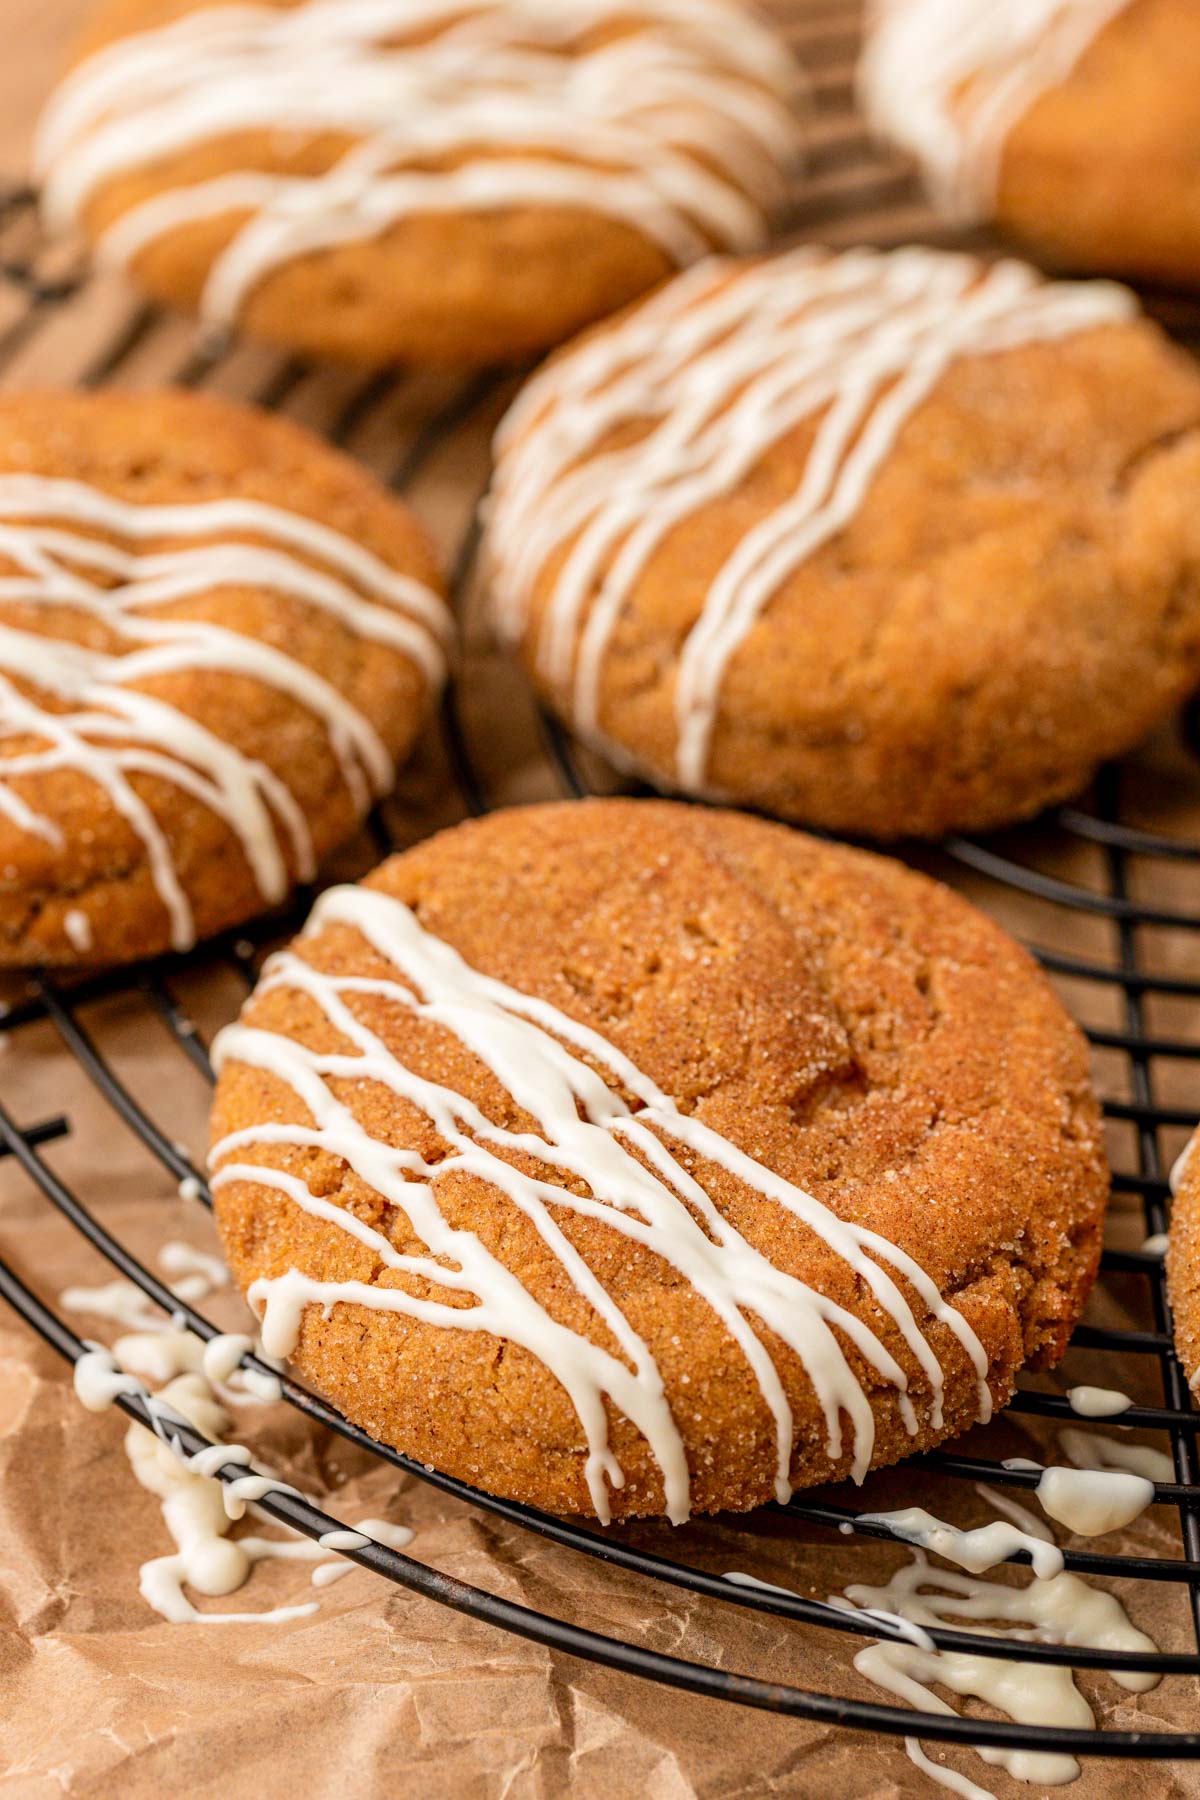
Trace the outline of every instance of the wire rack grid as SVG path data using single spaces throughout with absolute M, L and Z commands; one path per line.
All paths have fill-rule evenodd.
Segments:
M 1146 1234 L 1167 1227 L 1167 1158 L 1200 1109 L 1190 1076 L 1200 1053 L 1200 896 L 1194 890 L 1200 845 L 1172 831 L 1171 790 L 1116 767 L 1104 772 L 1086 806 L 1064 807 L 1036 827 L 1000 841 L 949 840 L 934 864 L 1003 919 L 1008 903 L 1037 904 L 1047 927 L 1034 952 L 1073 998 L 1106 1073 L 1106 1111 L 1127 1148 L 1113 1190 L 1138 1201 Z M 425 486 L 437 512 L 439 458 L 472 432 L 483 482 L 483 443 L 509 387 L 499 376 L 459 382 L 313 372 L 296 362 L 195 337 L 187 327 L 93 284 L 42 244 L 28 191 L 0 192 L 0 378 L 9 385 L 68 378 L 84 386 L 157 380 L 233 391 L 316 420 L 335 444 L 391 446 L 390 479 L 399 493 Z M 911 1710 L 800 1688 L 621 1640 L 468 1584 L 372 1541 L 346 1554 L 383 1577 L 468 1615 L 563 1652 L 690 1692 L 800 1718 L 897 1736 L 1100 1757 L 1200 1759 L 1200 1733 L 1065 1729 Z M 1135 1405 L 1120 1422 L 1168 1436 L 1176 1480 L 1156 1485 L 1156 1504 L 1177 1514 L 1181 1555 L 1162 1557 L 1069 1551 L 1066 1565 L 1080 1574 L 1165 1586 L 1187 1598 L 1196 1648 L 1157 1655 L 1078 1648 L 934 1628 L 938 1648 L 1092 1670 L 1200 1675 L 1200 1420 L 1173 1352 L 1161 1256 L 1135 1247 L 1106 1250 L 1103 1276 L 1136 1293 L 1137 1326 L 1083 1325 L 1072 1341 L 1100 1382 L 1115 1357 L 1134 1358 L 1153 1375 L 1162 1403 Z M 246 928 L 193 954 L 65 983 L 35 974 L 0 1016 L 6 1036 L 49 1026 L 79 1073 L 176 1182 L 195 1182 L 207 1204 L 202 1173 L 116 1069 L 90 1019 L 94 1009 L 119 996 L 200 1076 L 213 1076 L 204 1044 L 180 989 L 217 971 L 249 989 L 264 949 L 302 919 L 311 896 L 300 894 L 289 916 Z M 792 34 L 811 68 L 818 111 L 804 210 L 809 235 L 885 243 L 942 235 L 920 201 L 910 175 L 871 147 L 848 102 L 857 9 L 828 0 L 792 6 Z M 726 1604 L 859 1639 L 888 1635 L 882 1623 L 788 1592 L 740 1586 L 674 1555 L 484 1494 L 380 1445 L 297 1382 L 284 1378 L 283 1401 L 308 1419 L 443 1492 L 594 1562 Z M 0 1158 L 12 1159 L 46 1201 L 120 1274 L 207 1341 L 218 1327 L 178 1297 L 113 1234 L 43 1152 L 71 1130 L 61 1115 L 22 1124 L 0 1098 Z M 487 810 L 498 778 L 480 744 L 472 685 L 463 681 L 445 697 L 434 778 L 448 818 Z M 1016 1491 L 1036 1486 L 1037 1474 L 952 1448 L 919 1459 L 931 1489 L 977 1482 Z M 76 1362 L 86 1344 L 7 1261 L 0 1261 L 0 1295 L 66 1360 Z M 545 716 L 539 718 L 544 764 L 566 796 L 581 796 L 610 780 Z M 797 1524 L 882 1539 L 892 1534 L 845 1504 L 799 1494 L 785 1511 Z M 442 530 L 453 549 L 455 597 L 470 606 L 476 535 L 472 516 L 459 513 Z M 339 1525 L 308 1501 L 280 1492 L 262 1500 L 268 1514 L 312 1539 Z M 1027 1388 L 1010 1411 L 1065 1424 L 1078 1421 L 1064 1395 Z M 404 845 L 404 811 L 383 809 L 371 820 L 366 859 Z M 1200 343 L 1200 311 L 1168 299 L 1155 307 L 1180 337 Z M 130 1418 L 164 1429 L 144 1392 L 119 1399 Z M 1160 970 L 1151 953 L 1166 940 L 1186 947 Z M 189 1453 L 205 1444 L 187 1425 L 168 1428 Z M 218 1472 L 225 1482 L 245 1473 L 234 1463 Z

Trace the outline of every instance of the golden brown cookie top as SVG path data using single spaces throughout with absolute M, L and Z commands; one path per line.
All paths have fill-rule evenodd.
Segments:
M 641 284 L 714 248 L 750 248 L 762 242 L 797 152 L 797 129 L 790 107 L 797 74 L 785 47 L 734 0 L 379 0 L 296 0 L 291 4 L 231 8 L 166 0 L 123 1 L 101 10 L 82 57 L 51 100 L 42 119 L 36 160 L 48 217 L 58 227 L 81 222 L 110 261 L 171 260 L 173 239 L 188 239 L 187 259 L 206 264 L 199 310 L 213 322 L 232 323 L 275 275 L 314 259 L 341 264 L 346 310 L 367 310 L 362 285 L 371 286 L 365 248 L 439 218 L 489 220 L 507 244 L 512 219 L 526 219 L 535 241 L 539 214 L 551 239 L 570 214 L 600 218 L 651 251 Z M 593 244 L 560 278 L 587 283 L 618 246 Z M 466 311 L 476 245 L 463 235 L 459 303 Z
M 767 261 L 705 263 L 555 357 L 529 381 L 500 431 L 487 549 L 497 615 L 545 693 L 586 738 L 617 751 L 658 782 L 859 834 L 922 835 L 1022 816 L 1077 784 L 1103 755 L 1134 740 L 1195 674 L 1200 605 L 1200 533 L 1187 523 L 1200 455 L 1200 377 L 1120 288 L 1108 283 L 1049 283 L 1029 267 L 918 248 L 833 254 L 808 247 Z
M 424 532 L 368 475 L 296 427 L 237 405 L 178 392 L 144 395 L 27 394 L 0 399 L 0 961 L 103 961 L 191 945 L 199 935 L 278 902 L 392 785 L 396 758 L 407 749 L 444 670 L 450 623 Z
M 367 1428 L 441 1468 L 552 1509 L 633 1512 L 750 1506 L 800 1483 L 894 1459 L 1004 1401 L 1020 1364 L 1060 1353 L 1095 1268 L 1106 1173 L 1082 1040 L 1025 954 L 959 897 L 900 866 L 746 818 L 649 801 L 525 808 L 451 831 L 386 864 L 363 888 L 334 890 L 222 1040 L 213 1127 L 217 1211 L 234 1274 L 266 1317 L 265 1336 Z

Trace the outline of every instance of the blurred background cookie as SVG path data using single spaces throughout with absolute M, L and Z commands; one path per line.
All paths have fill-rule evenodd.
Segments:
M 1200 373 L 1117 286 L 1046 283 L 1028 267 L 918 249 L 831 255 L 807 248 L 767 262 L 710 261 L 560 354 L 530 380 L 501 429 L 486 551 L 497 619 L 544 697 L 588 741 L 661 786 L 733 801 L 844 833 L 891 838 L 1013 822 L 1078 789 L 1103 759 L 1132 745 L 1200 678 Z
M 475 364 L 528 356 L 624 303 L 704 252 L 761 245 L 797 156 L 796 68 L 783 43 L 733 0 L 322 0 L 236 8 L 165 0 L 108 0 L 43 117 L 35 158 L 48 220 L 57 228 L 79 224 L 105 260 L 128 265 L 151 294 L 301 350 L 367 362 L 406 360 Z
M 432 1467 L 551 1512 L 630 1515 L 750 1508 L 802 1486 L 892 1462 L 963 1428 L 1009 1398 L 1018 1368 L 1059 1358 L 1095 1275 L 1108 1181 L 1084 1041 L 1027 955 L 961 897 L 898 864 L 738 815 L 662 802 L 617 800 L 519 808 L 445 833 L 386 863 L 364 886 L 327 892 L 305 934 L 266 966 L 261 988 L 215 1046 L 214 1199 L 231 1271 L 264 1319 L 263 1340 L 368 1431 Z
M 937 205 L 953 220 L 990 220 L 1053 264 L 1072 269 L 1121 273 L 1200 287 L 1200 9 L 1193 0 L 873 0 L 859 82 L 861 103 L 875 129 L 917 157 Z
M 281 903 L 390 787 L 443 676 L 450 626 L 429 541 L 411 517 L 370 475 L 293 425 L 230 403 L 174 391 L 140 396 L 43 393 L 0 398 L 0 964 L 104 963 L 189 947 L 199 938 Z

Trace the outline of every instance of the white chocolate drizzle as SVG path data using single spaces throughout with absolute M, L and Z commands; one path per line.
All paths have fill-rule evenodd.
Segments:
M 1118 1599 L 1067 1571 L 1019 1587 L 932 1568 L 920 1550 L 883 1585 L 855 1584 L 846 1589 L 845 1600 L 861 1610 L 899 1615 L 927 1631 L 939 1627 L 1058 1644 L 1153 1654 L 1158 1646 L 1132 1624 Z M 935 1686 L 983 1700 L 1021 1723 L 1090 1729 L 1095 1723 L 1090 1705 L 1076 1687 L 1069 1667 L 924 1648 L 891 1640 L 867 1646 L 854 1657 L 854 1667 L 876 1685 L 920 1710 L 951 1714 L 954 1710 L 933 1690 Z M 978 1756 L 1020 1780 L 1047 1786 L 1069 1783 L 1081 1772 L 1075 1758 L 1054 1753 L 975 1746 Z M 929 1760 L 915 1737 L 904 1740 L 911 1759 L 930 1777 L 960 1794 L 992 1800 L 991 1792 Z M 1131 1692 L 1148 1692 L 1160 1679 L 1151 1672 L 1112 1670 L 1112 1679 Z
M 106 258 L 124 264 L 179 227 L 206 220 L 227 221 L 232 235 L 213 263 L 201 302 L 213 322 L 232 322 L 264 276 L 296 258 L 376 238 L 409 216 L 458 211 L 485 213 L 520 207 L 580 209 L 622 221 L 653 241 L 675 264 L 690 262 L 713 247 L 749 249 L 762 242 L 800 148 L 792 109 L 799 74 L 781 41 L 724 0 L 521 0 L 307 0 L 292 7 L 205 5 L 161 27 L 124 37 L 89 57 L 63 82 L 42 115 L 35 155 L 48 220 L 60 229 L 79 220 L 102 187 L 205 145 L 246 132 L 276 133 L 297 145 L 331 133 L 351 140 L 326 173 L 240 170 L 171 187 L 120 215 L 101 241 Z
M 135 1375 L 120 1367 L 113 1353 L 91 1344 L 74 1364 L 75 1394 L 89 1411 L 104 1412 L 121 1396 L 138 1396 L 147 1408 L 154 1429 L 132 1421 L 125 1436 L 125 1450 L 137 1481 L 161 1501 L 163 1520 L 176 1546 L 174 1554 L 151 1559 L 141 1566 L 138 1589 L 149 1605 L 171 1624 L 280 1624 L 309 1616 L 319 1609 L 315 1600 L 255 1613 L 200 1612 L 184 1589 L 221 1598 L 243 1587 L 256 1563 L 267 1560 L 315 1562 L 311 1585 L 322 1587 L 354 1567 L 339 1555 L 375 1542 L 401 1550 L 414 1536 L 408 1528 L 377 1519 L 364 1519 L 358 1529 L 331 1530 L 314 1542 L 298 1534 L 283 1540 L 246 1536 L 230 1539 L 230 1528 L 252 1506 L 272 1492 L 300 1497 L 297 1489 L 254 1467 L 250 1450 L 218 1441 L 231 1422 L 199 1361 L 180 1351 L 185 1338 L 202 1353 L 206 1347 L 190 1333 L 174 1332 L 165 1339 L 176 1352 L 176 1369 L 160 1392 L 151 1394 Z M 185 1422 L 214 1441 L 193 1455 L 184 1451 L 176 1427 Z M 226 1483 L 217 1479 L 217 1471 L 230 1465 L 246 1467 L 252 1472 Z M 136 1351 L 146 1347 L 141 1340 L 122 1340 Z
M 1194 1133 L 1172 1165 L 1169 1175 L 1169 1185 L 1172 1195 L 1177 1194 L 1196 1146 L 1197 1137 Z M 1143 1249 L 1149 1249 L 1152 1244 L 1157 1245 L 1160 1237 L 1166 1236 L 1159 1233 L 1157 1237 L 1147 1239 L 1143 1245 Z M 1162 1247 L 1166 1248 L 1165 1242 Z
M 122 1325 L 130 1332 L 145 1335 L 160 1333 L 170 1328 L 161 1311 L 135 1282 L 121 1277 L 95 1288 L 71 1287 L 59 1293 L 59 1304 L 67 1310 L 81 1312 Z M 165 1273 L 177 1278 L 169 1284 L 173 1296 L 187 1303 L 195 1303 L 229 1284 L 228 1269 L 220 1258 L 194 1249 L 182 1241 L 170 1241 L 162 1246 L 158 1260 Z
M 1059 1432 L 1059 1445 L 1073 1464 L 1082 1469 L 1124 1471 L 1143 1477 L 1150 1482 L 1172 1483 L 1176 1478 L 1173 1462 L 1167 1453 L 1152 1447 L 1072 1427 Z
M 438 596 L 349 539 L 314 520 L 263 502 L 240 498 L 175 505 L 138 505 L 73 480 L 0 472 L 0 560 L 17 571 L 0 577 L 0 605 L 45 612 L 46 632 L 0 624 L 0 811 L 21 831 L 65 849 L 59 824 L 36 812 L 20 790 L 21 780 L 67 768 L 89 778 L 140 839 L 177 950 L 195 943 L 194 919 L 167 834 L 136 785 L 138 775 L 166 781 L 210 808 L 236 835 L 265 904 L 277 904 L 287 895 L 290 861 L 300 879 L 312 878 L 316 864 L 308 824 L 288 784 L 261 761 L 243 754 L 188 714 L 138 685 L 171 674 L 210 670 L 263 683 L 305 708 L 323 726 L 346 786 L 360 812 L 389 789 L 395 775 L 390 754 L 372 723 L 322 675 L 274 645 L 208 620 L 161 612 L 231 585 L 271 592 L 326 613 L 360 637 L 406 655 L 434 688 L 444 675 L 448 614 Z M 52 634 L 56 619 L 80 613 L 115 635 L 121 652 L 101 651 Z M 84 954 L 92 945 L 92 921 L 75 906 L 64 923 L 73 948 Z M 164 538 L 182 540 L 173 550 L 142 549 Z
M 1023 264 L 1006 260 L 988 268 L 973 258 L 917 248 L 830 254 L 808 247 L 765 262 L 741 266 L 714 259 L 682 276 L 621 321 L 559 357 L 529 381 L 500 428 L 490 515 L 489 554 L 497 622 L 509 641 L 520 641 L 528 626 L 532 596 L 548 566 L 555 568 L 536 642 L 536 664 L 547 682 L 570 699 L 570 716 L 584 738 L 603 744 L 602 683 L 610 646 L 645 571 L 669 539 L 705 508 L 739 492 L 771 449 L 811 420 L 814 437 L 792 493 L 747 528 L 709 580 L 698 615 L 683 639 L 674 684 L 675 782 L 687 792 L 705 792 L 726 671 L 771 601 L 821 547 L 851 526 L 909 422 L 956 360 L 1053 340 L 1131 319 L 1138 307 L 1129 291 L 1107 283 L 1048 283 Z
M 93 933 L 91 921 L 86 912 L 81 909 L 75 908 L 67 911 L 64 917 L 64 930 L 73 948 L 82 955 L 93 948 Z
M 170 1240 L 161 1247 L 158 1256 L 159 1265 L 167 1274 L 183 1279 L 172 1289 L 183 1298 L 198 1299 L 229 1286 L 230 1278 L 228 1268 L 220 1256 L 201 1251 L 181 1240 Z M 183 1284 L 190 1277 L 197 1278 L 199 1283 L 182 1292 Z
M 1130 1396 L 1121 1391 L 1086 1385 L 1069 1388 L 1067 1397 L 1072 1410 L 1081 1417 L 1094 1418 L 1116 1417 L 1129 1409 L 1134 1403 Z
M 957 1341 L 976 1371 L 981 1418 L 990 1413 L 986 1355 L 970 1326 L 913 1258 L 878 1235 L 843 1219 L 685 1111 L 607 1040 L 546 1003 L 475 970 L 399 901 L 376 890 L 345 887 L 326 892 L 314 910 L 309 936 L 330 924 L 352 927 L 398 972 L 395 980 L 323 973 L 291 951 L 270 959 L 257 993 L 287 990 L 306 996 L 348 1048 L 319 1053 L 280 1033 L 240 1023 L 227 1028 L 213 1046 L 217 1069 L 237 1063 L 268 1072 L 291 1088 L 312 1124 L 270 1123 L 239 1130 L 213 1146 L 214 1188 L 248 1182 L 269 1189 L 368 1248 L 390 1274 L 420 1278 L 448 1300 L 416 1297 L 405 1286 L 319 1280 L 297 1269 L 250 1287 L 268 1353 L 287 1356 L 296 1346 L 305 1309 L 348 1303 L 457 1330 L 488 1332 L 520 1345 L 545 1365 L 570 1397 L 587 1443 L 586 1476 L 596 1515 L 609 1518 L 608 1486 L 620 1488 L 625 1477 L 609 1443 L 605 1398 L 630 1420 L 647 1442 L 661 1471 L 667 1513 L 678 1522 L 689 1515 L 689 1474 L 683 1444 L 652 1354 L 557 1221 L 563 1212 L 599 1221 L 671 1264 L 708 1302 L 755 1377 L 775 1427 L 777 1495 L 788 1497 L 794 1421 L 783 1383 L 748 1315 L 760 1320 L 800 1358 L 823 1413 L 830 1459 L 843 1456 L 845 1416 L 852 1428 L 852 1474 L 860 1481 L 871 1464 L 875 1427 L 873 1410 L 841 1344 L 845 1337 L 894 1396 L 909 1433 L 919 1426 L 906 1372 L 865 1320 L 771 1264 L 719 1211 L 692 1163 L 717 1165 L 804 1224 L 850 1267 L 903 1340 L 921 1373 L 931 1423 L 940 1424 L 944 1373 L 925 1332 L 935 1326 Z M 455 1170 L 484 1179 L 529 1220 L 618 1346 L 615 1354 L 559 1322 L 474 1232 L 450 1224 L 438 1206 L 437 1181 Z M 367 1026 L 351 1002 L 376 996 L 451 1034 L 495 1076 L 534 1125 L 532 1133 L 503 1129 L 466 1097 L 414 1071 Z M 295 1172 L 247 1159 L 312 1149 L 336 1158 L 406 1217 L 427 1253 L 401 1254 L 386 1235 L 316 1193 Z M 336 1081 L 377 1084 L 426 1115 L 451 1153 L 433 1164 L 372 1134 L 333 1092 Z M 570 1188 L 521 1172 L 508 1158 L 513 1152 L 532 1157 L 576 1185 Z M 891 1271 L 903 1279 L 926 1318 L 923 1329 Z
M 326 1533 L 317 1541 L 322 1548 L 338 1551 L 365 1548 L 371 1540 L 397 1550 L 405 1549 L 412 1541 L 414 1534 L 411 1529 L 385 1520 L 367 1518 L 360 1522 L 360 1529 Z M 313 1587 L 325 1587 L 353 1572 L 355 1565 L 351 1562 L 342 1560 L 322 1564 L 313 1570 L 311 1578 Z
M 1129 4 L 1129 0 L 874 0 L 859 74 L 859 96 L 864 111 L 880 134 L 903 146 L 919 160 L 934 201 L 945 214 L 960 221 L 985 217 L 994 205 L 1004 146 L 1012 129 L 1045 93 L 1066 81 L 1099 33 Z
M 116 1339 L 111 1352 L 121 1367 L 164 1386 L 182 1375 L 203 1372 L 205 1342 L 190 1330 L 169 1328 L 125 1334 Z
M 1045 1512 L 1076 1534 L 1090 1537 L 1103 1535 L 1131 1524 L 1154 1501 L 1155 1487 L 1152 1481 L 1141 1475 L 1119 1470 L 1098 1470 L 1049 1466 L 1042 1472 L 1037 1489 L 1038 1498 Z
M 1158 1646 L 1132 1624 L 1117 1598 L 1064 1571 L 1059 1552 L 1022 1588 L 937 1570 L 928 1563 L 926 1548 L 981 1574 L 1020 1548 L 1054 1548 L 1054 1538 L 1042 1521 L 1008 1497 L 977 1483 L 981 1496 L 1001 1507 L 1025 1542 L 1015 1545 L 1000 1521 L 966 1532 L 917 1509 L 860 1515 L 924 1546 L 881 1587 L 857 1584 L 830 1598 L 831 1606 L 886 1624 L 888 1638 L 857 1653 L 854 1667 L 879 1687 L 919 1709 L 951 1715 L 953 1709 L 932 1690 L 935 1685 L 982 1699 L 1020 1722 L 1089 1728 L 1095 1721 L 1067 1666 L 1003 1660 L 938 1649 L 930 1632 L 939 1627 L 1028 1641 L 1154 1654 Z M 1071 1757 L 1028 1751 L 1010 1752 L 975 1746 L 977 1754 L 1021 1780 L 1052 1786 L 1075 1780 L 1080 1765 Z M 964 1775 L 931 1760 L 915 1737 L 904 1742 L 911 1761 L 934 1781 L 968 1800 L 994 1800 L 994 1795 Z M 1112 1678 L 1131 1692 L 1148 1692 L 1160 1679 L 1150 1671 L 1112 1671 Z M 789 1595 L 793 1590 L 740 1571 L 727 1571 L 724 1578 L 736 1585 Z
M 162 1328 L 162 1313 L 134 1282 L 118 1278 L 97 1287 L 71 1287 L 59 1293 L 59 1303 L 65 1310 L 80 1312 L 118 1324 L 133 1333 L 148 1334 L 156 1332 Z
M 232 1539 L 227 1535 L 241 1505 L 274 1489 L 293 1491 L 265 1476 L 252 1477 L 253 1492 L 236 1495 L 232 1514 L 228 1502 L 235 1489 L 245 1489 L 245 1480 L 226 1486 L 215 1478 L 214 1469 L 242 1460 L 242 1447 L 218 1444 L 213 1455 L 203 1451 L 190 1458 L 135 1420 L 126 1432 L 125 1449 L 137 1481 L 160 1499 L 164 1521 L 176 1545 L 175 1553 L 143 1563 L 138 1584 L 143 1598 L 170 1623 L 282 1623 L 309 1615 L 317 1609 L 312 1601 L 257 1614 L 200 1612 L 187 1597 L 184 1586 L 206 1596 L 223 1597 L 243 1587 L 255 1562 L 269 1558 L 306 1559 L 323 1555 L 320 1547 L 305 1540 L 281 1541 L 253 1538 Z M 164 1406 L 209 1437 L 219 1437 L 230 1422 L 206 1381 L 195 1374 L 178 1376 L 156 1398 L 160 1418 Z
M 1052 1531 L 1044 1521 L 1006 1492 L 987 1483 L 977 1482 L 974 1486 L 982 1498 L 1022 1531 L 1049 1544 L 1055 1544 L 1056 1540 Z
M 168 1319 L 134 1282 L 121 1278 L 98 1288 L 68 1288 L 59 1295 L 60 1306 L 124 1325 L 128 1330 L 114 1342 L 113 1354 L 121 1367 L 162 1384 L 184 1374 L 203 1374 L 225 1407 L 278 1402 L 283 1392 L 278 1376 L 243 1364 L 248 1353 L 267 1361 L 260 1340 L 247 1334 L 219 1334 L 205 1341 L 186 1327 L 182 1312 Z M 158 1260 L 164 1271 L 177 1277 L 170 1290 L 178 1298 L 192 1304 L 229 1285 L 229 1272 L 220 1258 L 198 1250 L 179 1240 L 162 1245 Z
M 883 1524 L 899 1539 L 937 1554 L 976 1575 L 985 1572 L 1019 1551 L 1028 1551 L 1036 1576 L 1046 1580 L 1062 1572 L 1065 1563 L 1061 1550 L 1041 1532 L 1028 1530 L 1024 1524 L 999 1519 L 967 1531 L 946 1523 L 920 1507 L 910 1507 L 902 1510 L 858 1515 L 861 1523 Z
M 904 1641 L 931 1650 L 935 1648 L 933 1641 L 927 1632 L 902 1616 L 874 1609 L 859 1609 L 889 1627 Z M 765 1580 L 743 1571 L 730 1570 L 724 1572 L 723 1579 L 734 1585 L 793 1597 L 793 1590 Z M 848 1610 L 845 1601 L 834 1598 L 828 1603 L 836 1609 Z M 853 1531 L 853 1526 L 842 1524 L 838 1529 Z

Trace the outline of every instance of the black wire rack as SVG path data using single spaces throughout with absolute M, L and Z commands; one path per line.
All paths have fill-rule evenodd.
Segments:
M 1074 1004 L 1102 1061 L 1107 1113 L 1126 1149 L 1113 1188 L 1138 1203 L 1146 1234 L 1166 1230 L 1168 1153 L 1200 1114 L 1200 1083 L 1189 1080 L 1200 1050 L 1200 847 L 1169 828 L 1179 786 L 1118 767 L 1103 772 L 1086 804 L 1061 808 L 1029 830 L 986 842 L 953 838 L 938 850 L 936 868 L 1004 918 L 1006 904 L 1038 905 L 1046 939 L 1031 946 Z M 965 1745 L 1143 1759 L 1200 1759 L 1200 1733 L 1035 1727 L 971 1715 L 928 1713 L 800 1688 L 621 1640 L 468 1584 L 378 1542 L 345 1553 L 380 1576 L 477 1619 L 560 1651 L 691 1693 L 826 1724 Z M 314 375 L 298 362 L 215 342 L 128 300 L 109 306 L 69 263 L 57 265 L 39 237 L 30 193 L 0 192 L 0 380 L 29 385 L 67 344 L 72 378 L 83 387 L 141 380 L 147 368 L 181 386 L 222 386 L 239 357 L 238 387 L 265 406 L 286 407 Z M 1200 1676 L 1200 1492 L 1196 1437 L 1200 1421 L 1173 1350 L 1161 1255 L 1131 1247 L 1106 1251 L 1103 1269 L 1138 1328 L 1081 1325 L 1072 1343 L 1099 1383 L 1115 1357 L 1137 1359 L 1161 1403 L 1134 1405 L 1119 1422 L 1167 1435 L 1176 1480 L 1156 1485 L 1156 1504 L 1177 1514 L 1182 1554 L 1166 1557 L 1068 1551 L 1065 1565 L 1082 1575 L 1168 1586 L 1187 1598 L 1195 1649 L 1149 1654 L 1078 1648 L 933 1628 L 938 1649 L 1094 1670 Z M 311 896 L 300 895 L 289 916 L 246 927 L 191 954 L 66 982 L 36 973 L 0 1015 L 0 1030 L 11 1037 L 48 1026 L 77 1071 L 175 1182 L 192 1182 L 208 1202 L 202 1172 L 121 1077 L 91 1021 L 95 1009 L 117 997 L 201 1076 L 213 1076 L 204 1044 L 181 993 L 197 975 L 230 974 L 248 991 L 264 949 L 302 919 Z M 726 1604 L 859 1639 L 888 1637 L 887 1625 L 796 1594 L 735 1584 L 676 1555 L 481 1493 L 377 1443 L 313 1393 L 285 1376 L 283 1403 L 398 1470 L 596 1564 Z M 879 159 L 847 108 L 854 24 L 845 7 L 808 5 L 798 28 L 819 95 L 836 104 L 816 143 L 806 215 L 844 239 L 848 209 L 871 242 L 934 235 L 907 173 Z M 385 377 L 329 376 L 322 421 L 331 440 L 352 447 L 365 431 L 397 444 L 389 472 L 396 490 L 410 493 L 464 429 L 492 419 L 507 389 L 499 377 L 419 388 Z M 122 1276 L 206 1341 L 218 1327 L 169 1288 L 112 1233 L 44 1153 L 71 1128 L 64 1116 L 21 1123 L 0 1098 L 0 1158 L 12 1158 L 43 1198 Z M 440 709 L 440 743 L 452 816 L 487 811 L 493 786 L 476 738 L 469 687 L 461 682 Z M 953 1447 L 917 1459 L 927 1490 L 941 1489 L 953 1514 L 955 1486 L 983 1481 L 1016 1493 L 1036 1486 L 1038 1474 Z M 0 1295 L 67 1361 L 77 1362 L 86 1344 L 7 1262 L 0 1261 Z M 800 1526 L 886 1539 L 893 1534 L 835 1497 L 795 1496 L 783 1514 Z M 594 791 L 596 770 L 555 722 L 539 719 L 546 764 L 567 797 Z M 261 1502 L 271 1516 L 314 1540 L 339 1524 L 307 1501 L 279 1492 Z M 1009 1412 L 1062 1424 L 1081 1423 L 1064 1395 L 1030 1388 L 1018 1394 Z M 476 527 L 456 527 L 455 593 L 464 605 L 471 590 Z M 369 853 L 380 855 L 404 840 L 386 808 L 371 820 Z M 1200 312 L 1170 301 L 1161 308 L 1178 335 L 1200 341 Z M 118 1401 L 127 1415 L 155 1428 L 156 1416 L 142 1393 Z M 386 437 L 398 412 L 419 417 L 418 428 Z M 85 297 L 103 328 L 80 324 L 72 310 Z M 188 1452 L 205 1443 L 189 1426 L 170 1427 Z M 245 1472 L 232 1463 L 218 1473 L 227 1482 Z M 1183 896 L 1171 905 L 1159 897 L 1164 887 Z

